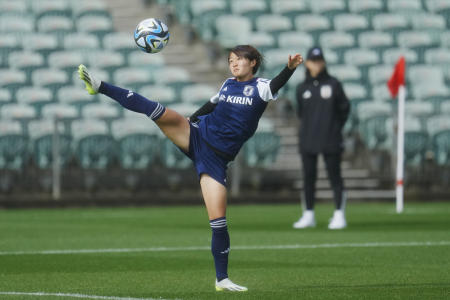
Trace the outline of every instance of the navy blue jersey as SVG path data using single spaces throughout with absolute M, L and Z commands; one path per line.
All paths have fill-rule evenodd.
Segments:
M 216 107 L 210 114 L 199 117 L 200 121 L 199 126 L 203 137 L 207 143 L 216 149 L 229 155 L 234 158 L 237 154 L 244 143 L 253 135 L 257 128 L 259 120 L 263 113 L 269 101 L 277 99 L 277 95 L 272 95 L 270 88 L 270 80 L 255 77 L 249 81 L 239 82 L 234 78 L 230 78 L 225 81 L 218 93 L 209 100 L 213 103 L 217 103 Z

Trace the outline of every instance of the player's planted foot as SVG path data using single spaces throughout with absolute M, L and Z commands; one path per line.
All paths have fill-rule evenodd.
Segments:
M 237 285 L 227 278 L 226 278 L 218 282 L 216 279 L 215 288 L 216 286 L 216 291 L 234 291 L 241 292 L 249 290 L 245 287 Z
M 86 88 L 86 89 L 89 93 L 89 94 L 93 95 L 97 94 L 101 83 L 101 81 L 92 76 L 92 75 L 85 66 L 81 64 L 78 68 L 79 77 L 85 82 Z
M 298 221 L 293 224 L 293 228 L 297 229 L 301 229 L 311 227 L 315 227 L 316 225 L 314 211 L 310 210 L 306 210 Z
M 338 229 L 342 229 L 346 227 L 347 225 L 344 213 L 342 210 L 335 210 L 333 216 L 330 221 L 328 228 L 334 230 Z

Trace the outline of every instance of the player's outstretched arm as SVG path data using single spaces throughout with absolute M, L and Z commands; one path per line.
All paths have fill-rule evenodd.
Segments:
M 299 65 L 303 63 L 303 59 L 302 55 L 297 53 L 298 54 L 292 55 L 294 56 L 289 55 L 288 62 L 288 68 L 292 70 L 296 68 Z
M 303 60 L 302 56 L 300 54 L 296 54 L 293 56 L 289 55 L 287 66 L 275 77 L 271 80 L 270 84 L 270 88 L 272 93 L 273 94 L 277 93 L 287 82 L 290 78 L 294 72 L 297 66 L 301 64 Z

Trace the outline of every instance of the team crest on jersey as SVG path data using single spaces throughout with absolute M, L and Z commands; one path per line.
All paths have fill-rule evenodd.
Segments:
M 224 92 L 227 91 L 228 87 L 226 87 L 228 86 L 224 87 L 222 91 Z
M 243 94 L 248 97 L 252 96 L 254 92 L 254 87 L 249 85 L 246 85 L 244 88 Z
M 332 90 L 330 85 L 323 85 L 320 90 L 321 97 L 324 99 L 327 99 L 331 97 L 332 95 Z
M 310 91 L 308 90 L 306 90 L 303 94 L 303 96 L 302 94 L 303 99 L 309 99 L 312 95 Z

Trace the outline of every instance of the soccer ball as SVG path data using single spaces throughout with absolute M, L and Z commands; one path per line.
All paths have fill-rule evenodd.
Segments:
M 134 33 L 134 39 L 138 47 L 143 51 L 149 53 L 157 53 L 161 51 L 167 44 L 169 40 L 170 34 L 167 25 L 160 20 L 155 18 L 150 18 L 142 21 L 138 24 Z

